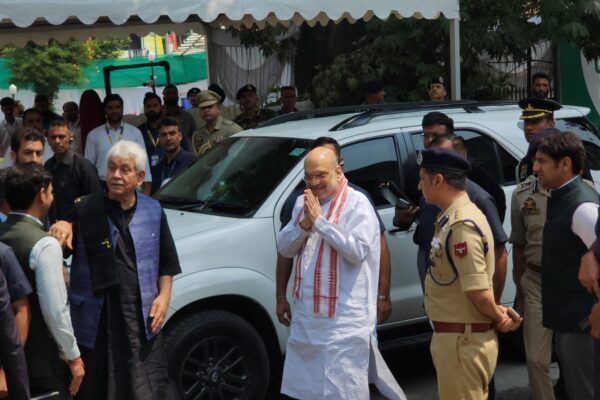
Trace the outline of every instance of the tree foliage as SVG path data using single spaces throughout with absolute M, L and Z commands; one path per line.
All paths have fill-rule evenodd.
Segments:
M 61 84 L 80 85 L 83 79 L 81 68 L 89 64 L 90 60 L 86 46 L 73 38 L 63 44 L 51 39 L 46 45 L 38 45 L 31 42 L 21 48 L 9 48 L 4 51 L 4 55 L 8 58 L 8 65 L 11 71 L 11 79 L 16 85 L 30 87 L 37 93 L 47 95 L 49 99 L 53 99 L 58 91 Z
M 85 43 L 88 50 L 88 54 L 89 58 L 98 59 L 115 59 L 119 57 L 122 51 L 127 50 L 132 42 L 130 38 L 123 39 L 111 36 L 111 37 L 104 39 L 89 38 Z
M 35 93 L 45 94 L 52 100 L 58 92 L 60 85 L 68 85 L 77 86 L 83 84 L 84 75 L 82 69 L 90 63 L 92 59 L 108 59 L 117 58 L 121 52 L 129 47 L 130 39 L 120 39 L 112 37 L 100 40 L 91 38 L 83 43 L 74 39 L 69 39 L 65 44 L 52 39 L 45 45 L 39 45 L 31 42 L 22 48 L 12 47 L 5 49 L 1 55 L 8 58 L 8 66 L 11 71 L 11 81 L 20 86 L 31 87 Z
M 288 28 L 279 24 L 275 26 L 266 25 L 265 27 L 261 28 L 254 24 L 249 28 L 242 26 L 239 28 L 230 27 L 228 31 L 234 37 L 238 38 L 241 44 L 247 47 L 256 47 L 260 49 L 264 57 L 268 57 L 272 55 L 276 56 L 281 62 L 285 62 L 293 60 L 295 53 L 297 41 L 294 36 L 288 34 Z
M 494 72 L 482 61 L 483 55 L 494 61 L 513 60 L 519 62 L 527 59 L 532 46 L 541 41 L 564 42 L 580 48 L 588 59 L 600 58 L 600 0 L 530 0 L 525 2 L 509 0 L 460 0 L 461 24 L 460 28 L 461 50 L 462 98 L 488 99 L 503 98 L 510 88 L 506 82 L 506 76 Z M 374 19 L 366 24 L 363 36 L 354 42 L 352 49 L 335 57 L 330 64 L 317 66 L 315 75 L 308 89 L 314 102 L 319 106 L 354 104 L 362 100 L 362 82 L 374 79 L 382 79 L 386 85 L 386 98 L 399 101 L 411 101 L 427 99 L 426 86 L 429 79 L 439 75 L 449 76 L 449 55 L 448 20 L 417 20 L 409 18 L 399 20 L 392 17 L 385 21 Z

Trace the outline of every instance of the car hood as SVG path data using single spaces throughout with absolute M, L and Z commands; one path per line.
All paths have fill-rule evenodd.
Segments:
M 168 209 L 165 208 L 164 210 L 167 217 L 172 236 L 176 240 L 203 232 L 213 230 L 234 224 L 239 219 L 236 218 L 214 215 Z

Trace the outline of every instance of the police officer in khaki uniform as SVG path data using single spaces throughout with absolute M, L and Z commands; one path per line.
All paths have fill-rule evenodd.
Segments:
M 235 118 L 234 122 L 241 126 L 244 130 L 257 128 L 260 123 L 265 122 L 278 115 L 275 111 L 268 109 L 262 109 L 258 107 L 258 101 L 257 90 L 255 86 L 251 84 L 247 84 L 238 90 L 236 97 L 236 99 L 239 103 L 242 113 Z
M 549 371 L 551 359 L 553 331 L 542 326 L 541 274 L 542 268 L 542 243 L 543 229 L 546 218 L 547 204 L 550 193 L 540 185 L 538 179 L 535 175 L 531 175 L 522 182 L 514 190 L 511 202 L 511 219 L 512 231 L 509 239 L 513 246 L 513 277 L 517 290 L 517 297 L 516 310 L 525 316 L 523 324 L 523 332 L 528 374 L 533 400 L 551 400 L 555 398 L 552 381 Z M 531 140 L 527 157 L 531 157 L 535 154 L 538 138 L 551 134 L 552 130 L 543 130 Z
M 522 109 L 522 113 L 519 119 L 523 121 L 523 126 L 525 137 L 529 144 L 535 134 L 544 129 L 554 128 L 555 124 L 553 112 L 563 107 L 558 103 L 549 99 L 542 99 L 541 98 L 525 98 L 519 101 L 518 105 Z M 516 171 L 516 180 L 517 184 L 523 181 L 533 174 L 533 162 L 531 158 L 526 156 L 517 164 Z
M 425 308 L 434 328 L 434 332 L 431 344 L 431 352 L 437 375 L 440 400 L 470 399 L 477 400 L 488 399 L 488 385 L 495 369 L 498 351 L 498 343 L 495 329 L 504 332 L 512 331 L 518 328 L 522 319 L 518 317 L 511 318 L 507 309 L 495 303 L 492 282 L 494 270 L 494 254 L 492 233 L 484 215 L 470 200 L 465 191 L 467 174 L 470 168 L 469 162 L 461 155 L 451 150 L 434 148 L 422 151 L 420 158 L 419 187 L 427 203 L 435 205 L 441 210 L 436 219 L 434 236 L 430 253 L 430 265 L 425 283 Z
M 192 148 L 197 155 L 202 155 L 215 144 L 225 139 L 230 136 L 243 130 L 240 126 L 230 120 L 224 119 L 221 115 L 221 97 L 216 93 L 210 90 L 206 90 L 197 94 L 198 105 L 202 118 L 206 123 L 195 131 L 192 136 Z

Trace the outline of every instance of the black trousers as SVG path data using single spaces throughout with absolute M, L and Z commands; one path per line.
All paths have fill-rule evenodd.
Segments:
M 26 361 L 23 347 L 20 342 L 13 312 L 11 306 L 8 290 L 5 278 L 0 269 L 0 360 L 5 373 L 10 399 L 14 400 L 29 399 L 29 384 Z
M 82 357 L 86 366 L 86 375 L 76 399 L 81 400 L 170 400 L 176 398 L 169 381 L 167 367 L 167 355 L 162 343 L 162 334 L 159 334 L 149 341 L 145 338 L 145 331 L 141 319 L 141 311 L 139 304 L 129 308 L 114 292 L 106 296 L 102 312 L 94 350 L 80 346 Z

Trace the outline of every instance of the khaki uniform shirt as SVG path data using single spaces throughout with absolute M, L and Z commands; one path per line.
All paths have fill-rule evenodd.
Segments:
M 195 154 L 200 155 L 204 154 L 211 146 L 229 137 L 230 136 L 243 130 L 240 126 L 235 123 L 220 116 L 219 117 L 213 131 L 209 132 L 206 125 L 202 126 L 193 133 L 192 138 L 192 147 Z
M 547 211 L 547 203 L 551 193 L 540 186 L 537 177 L 532 175 L 518 185 L 513 192 L 511 203 L 511 223 L 512 229 L 509 241 L 514 244 L 524 248 L 524 254 L 526 262 L 541 266 L 542 254 L 542 246 L 543 228 L 545 223 Z
M 268 109 L 260 109 L 253 117 L 249 117 L 244 113 L 242 113 L 236 117 L 233 121 L 243 128 L 245 130 L 257 128 L 260 123 L 265 122 L 277 116 L 277 114 L 275 111 Z
M 430 255 L 431 265 L 425 281 L 425 306 L 428 317 L 433 321 L 465 323 L 492 322 L 490 318 L 480 313 L 466 295 L 470 291 L 491 289 L 494 270 L 494 250 L 492 233 L 485 216 L 469 198 L 465 192 L 444 212 L 438 215 L 435 226 L 435 234 L 432 244 Z M 453 271 L 446 252 L 446 244 L 457 271 Z M 483 235 L 479 233 L 478 228 Z

